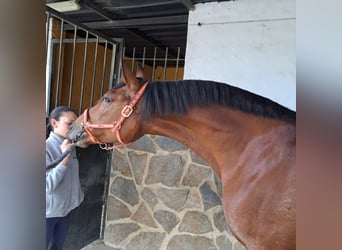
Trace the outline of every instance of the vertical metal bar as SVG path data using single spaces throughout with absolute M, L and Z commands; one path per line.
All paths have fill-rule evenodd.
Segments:
M 176 64 L 175 79 L 176 81 L 178 79 L 178 75 L 179 65 L 180 49 L 180 47 L 178 47 L 177 56 Z
M 89 33 L 90 32 L 86 31 L 86 35 L 84 49 L 84 57 L 83 64 L 82 75 L 81 92 L 80 97 L 79 112 L 79 116 L 82 112 L 82 106 L 83 102 L 84 88 L 85 78 L 86 66 L 87 58 L 88 40 Z
M 134 71 L 134 67 L 135 55 L 135 47 L 133 47 L 133 53 L 131 63 L 131 71 L 133 72 Z
M 143 55 L 142 66 L 144 67 L 145 62 L 146 48 L 145 46 L 143 49 Z
M 124 50 L 125 52 L 125 48 L 123 44 L 123 40 L 122 38 L 118 44 L 119 44 L 119 49 L 117 50 L 119 50 L 118 54 L 119 52 L 119 56 L 118 63 L 119 61 L 118 67 L 118 71 L 116 75 L 116 82 L 117 84 L 120 80 L 122 75 L 122 64 L 125 57 Z
M 167 63 L 168 53 L 168 47 L 166 47 L 165 56 L 164 64 L 163 73 L 163 79 L 165 82 L 166 74 Z
M 73 50 L 72 57 L 71 70 L 70 81 L 69 96 L 69 100 L 68 104 L 70 108 L 71 107 L 72 93 L 73 82 L 74 70 L 75 53 L 76 49 L 77 30 L 78 26 L 74 25 L 75 28 L 74 31 Z
M 50 16 L 48 22 L 50 23 L 48 32 L 46 33 L 48 42 L 47 44 L 46 63 L 46 114 L 48 118 L 50 107 L 50 103 L 51 85 L 52 65 L 52 24 L 53 18 L 51 17 Z
M 96 73 L 97 56 L 98 54 L 98 46 L 99 38 L 100 37 L 96 36 L 96 42 L 95 51 L 94 62 L 93 73 L 92 84 L 91 93 L 90 104 L 88 105 L 92 106 L 93 104 L 94 89 Z
M 49 39 L 48 38 L 48 33 L 50 30 L 50 13 L 48 13 L 50 12 L 46 13 L 46 51 L 47 51 Z
M 156 58 L 157 52 L 157 47 L 154 47 L 154 51 L 153 64 L 152 73 L 152 77 L 151 81 L 154 81 L 155 71 Z
M 116 44 L 112 44 L 113 48 L 112 46 L 112 55 L 110 73 L 110 77 L 108 89 L 111 89 L 113 87 L 114 83 L 115 64 L 116 53 L 117 47 L 116 49 Z M 121 61 L 120 59 L 119 66 L 120 68 L 121 62 Z M 122 50 L 121 51 L 122 53 Z M 117 82 L 117 79 L 116 80 Z
M 64 24 L 64 20 L 61 19 L 60 37 L 59 42 L 59 52 L 58 59 L 57 74 L 56 85 L 55 102 L 55 106 L 58 106 L 58 98 L 60 86 L 60 77 L 61 65 L 61 61 L 63 41 L 63 36 Z
M 107 151 L 106 166 L 104 184 L 103 198 L 104 198 L 102 207 L 101 216 L 100 234 L 99 237 L 100 239 L 104 239 L 105 225 L 106 219 L 107 205 L 109 188 L 110 180 L 111 174 L 110 176 L 111 170 L 112 151 Z
M 103 95 L 104 83 L 105 74 L 106 64 L 106 58 L 107 54 L 106 56 L 107 50 L 108 42 L 106 39 L 105 43 L 104 56 L 103 63 L 102 78 L 101 84 L 100 95 L 101 96 Z

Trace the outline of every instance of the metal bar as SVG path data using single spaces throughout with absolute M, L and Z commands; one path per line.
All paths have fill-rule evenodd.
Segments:
M 74 41 L 74 40 L 69 38 L 65 38 L 63 41 L 63 43 L 73 43 Z M 86 42 L 86 39 L 84 38 L 78 38 L 76 42 L 77 43 L 82 43 Z M 96 43 L 97 38 L 88 38 L 88 43 Z M 109 40 L 103 39 L 99 39 L 99 43 L 104 43 Z M 52 39 L 52 42 L 55 43 L 59 43 L 59 39 Z M 88 33 L 90 32 L 86 31 L 84 32 L 88 32 Z
M 51 17 L 50 16 L 48 21 L 50 24 L 50 28 L 48 32 L 46 33 L 47 37 L 47 45 L 46 64 L 46 114 L 47 118 L 49 116 L 50 106 L 50 100 L 51 88 L 52 68 L 52 29 L 51 29 L 53 18 Z
M 143 55 L 142 59 L 143 57 L 142 62 L 142 66 L 144 67 L 145 62 L 146 48 L 145 46 L 143 49 Z
M 133 52 L 131 62 L 131 71 L 133 72 L 134 71 L 134 67 L 135 53 L 135 47 L 133 47 Z
M 95 52 L 94 61 L 93 76 L 92 81 L 91 96 L 89 105 L 92 106 L 93 104 L 94 88 L 95 83 L 96 71 L 97 58 L 98 52 L 98 42 L 96 43 Z M 98 40 L 98 35 L 97 38 Z
M 154 47 L 154 55 L 153 62 L 152 75 L 152 79 L 151 79 L 153 82 L 155 74 L 155 69 L 156 59 L 155 61 L 157 52 L 157 47 Z
M 119 61 L 118 66 L 118 73 L 116 77 L 117 77 L 116 82 L 117 84 L 120 80 L 122 75 L 122 66 L 124 65 L 122 65 L 125 55 L 124 50 L 125 52 L 124 42 L 122 38 L 119 44 L 119 56 L 118 63 Z
M 104 239 L 105 225 L 106 220 L 107 204 L 109 189 L 111 168 L 112 156 L 113 151 L 107 151 L 106 167 L 105 174 L 104 188 L 103 195 L 103 201 L 101 215 L 100 235 L 99 236 L 100 239 Z
M 69 100 L 68 104 L 70 108 L 71 107 L 72 93 L 73 81 L 74 71 L 75 55 L 76 47 L 77 31 L 77 27 L 75 24 L 74 36 L 73 51 L 72 55 L 71 72 L 70 79 L 69 96 Z
M 116 44 L 112 44 L 112 56 L 110 72 L 110 77 L 108 89 L 111 89 L 113 86 L 114 78 L 118 78 L 114 76 L 115 71 L 115 67 L 116 61 L 115 63 L 117 46 Z M 122 47 L 119 48 L 122 49 Z M 114 80 L 117 81 L 117 79 Z
M 175 80 L 179 79 L 178 78 L 178 74 L 179 62 L 180 51 L 180 47 L 178 47 L 177 56 L 176 67 L 175 76 Z
M 102 77 L 101 86 L 100 93 L 101 97 L 103 95 L 104 83 L 105 74 L 106 64 L 106 56 L 108 43 L 106 42 L 105 44 L 104 55 L 102 71 Z
M 167 79 L 166 78 L 166 74 L 167 64 L 168 51 L 168 47 L 166 47 L 165 58 L 164 64 L 163 75 L 163 80 Z
M 50 18 L 50 13 L 46 13 L 46 34 L 45 32 L 46 36 L 46 51 L 48 47 L 48 41 L 49 41 L 48 37 L 48 33 L 50 30 L 50 20 L 49 22 Z
M 59 52 L 58 59 L 57 74 L 56 85 L 55 102 L 55 106 L 58 106 L 58 98 L 60 86 L 60 77 L 61 65 L 62 49 L 63 49 L 62 46 L 64 26 L 64 20 L 61 20 L 60 36 L 59 41 L 60 41 L 59 45 L 59 49 L 58 54 Z
M 79 112 L 79 116 L 82 112 L 82 106 L 83 102 L 84 88 L 85 79 L 86 65 L 87 59 L 88 41 L 87 42 L 89 34 L 87 31 L 86 33 L 84 53 L 83 67 L 82 74 L 81 92 L 80 99 Z

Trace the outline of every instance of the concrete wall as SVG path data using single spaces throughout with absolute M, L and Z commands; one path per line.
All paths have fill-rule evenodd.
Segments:
M 296 110 L 296 76 L 295 19 L 296 12 L 294 0 L 240 0 L 215 3 L 197 4 L 195 10 L 189 12 L 189 19 L 184 79 L 209 79 L 227 83 L 250 91 L 269 98 L 293 110 Z

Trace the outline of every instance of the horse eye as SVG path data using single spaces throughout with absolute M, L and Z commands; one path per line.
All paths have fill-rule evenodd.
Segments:
M 111 99 L 110 98 L 105 96 L 104 99 L 105 102 L 107 103 L 111 103 Z

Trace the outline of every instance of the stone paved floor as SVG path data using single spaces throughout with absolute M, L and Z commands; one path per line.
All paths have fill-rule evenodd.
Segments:
M 122 249 L 116 248 L 115 248 L 105 245 L 105 243 L 101 240 L 97 240 L 93 242 L 87 246 L 81 249 L 82 250 L 120 250 Z

